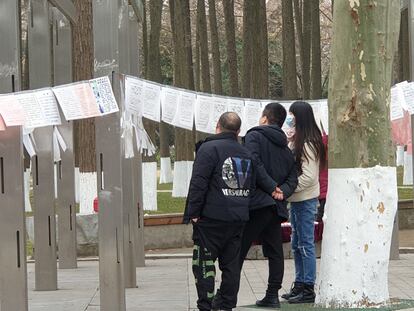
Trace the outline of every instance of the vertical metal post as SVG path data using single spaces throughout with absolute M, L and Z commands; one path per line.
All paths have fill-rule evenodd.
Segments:
M 98 189 L 98 197 L 100 206 L 99 217 L 100 288 L 100 308 L 104 311 L 122 311 L 126 309 L 125 300 L 125 270 L 132 266 L 124 258 L 124 240 L 129 238 L 124 233 L 129 231 L 125 220 L 128 216 L 128 204 L 124 204 L 124 188 L 125 182 L 123 178 L 124 169 L 123 152 L 123 147 L 121 139 L 121 112 L 96 119 L 96 138 Z M 93 7 L 95 62 L 95 77 L 112 74 L 114 93 L 118 103 L 122 107 L 122 93 L 120 75 L 115 73 L 129 70 L 128 33 L 128 1 L 94 0 Z M 129 250 L 127 246 L 127 256 Z
M 133 163 L 133 168 L 131 171 L 133 174 L 132 178 L 134 187 L 133 200 L 133 209 L 132 214 L 135 219 L 134 225 L 135 243 L 135 258 L 137 267 L 141 267 L 145 266 L 144 231 L 142 200 L 142 173 L 141 169 L 142 163 L 142 158 L 138 150 L 135 150 L 135 157 L 132 159 Z M 130 69 L 129 74 L 135 76 L 139 76 L 139 34 L 138 27 L 139 21 L 135 11 L 131 5 L 129 8 L 129 30 L 130 38 L 129 36 L 130 59 Z
M 61 160 L 57 164 L 57 180 L 58 196 L 57 201 L 58 227 L 58 246 L 59 268 L 64 269 L 70 269 L 77 268 L 76 218 L 75 196 L 74 158 L 73 141 L 73 123 L 70 121 L 65 121 L 63 114 L 61 114 L 62 124 L 58 128 L 66 144 L 67 148 L 65 152 L 61 152 Z M 52 8 L 53 22 L 53 53 L 54 85 L 58 85 L 72 82 L 72 61 L 71 28 L 70 22 L 67 19 L 58 9 Z
M 34 175 L 33 189 L 34 195 L 34 226 L 35 260 L 35 290 L 57 290 L 56 227 L 55 208 L 54 179 L 53 138 L 53 127 L 45 127 L 34 130 L 34 135 L 37 149 L 37 153 L 32 160 L 32 164 Z M 47 0 L 31 0 L 30 5 L 28 34 L 29 56 L 29 84 L 31 89 L 49 86 L 52 84 L 52 68 L 51 25 L 49 22 L 49 5 Z
M 26 241 L 24 195 L 22 132 L 21 127 L 10 127 L 0 133 L 0 251 L 0 310 L 17 311 L 28 311 L 28 306 L 26 252 Z M 0 4 L 0 37 L 2 41 L 0 48 L 0 94 L 20 90 L 20 15 L 18 2 L 14 0 L 2 0 Z

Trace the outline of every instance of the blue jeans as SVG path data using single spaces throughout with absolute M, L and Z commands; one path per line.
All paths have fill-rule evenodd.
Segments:
M 299 282 L 311 285 L 315 284 L 316 274 L 316 260 L 314 236 L 314 225 L 317 203 L 317 198 L 304 201 L 291 203 L 291 210 L 292 239 L 291 239 L 295 265 L 295 282 Z

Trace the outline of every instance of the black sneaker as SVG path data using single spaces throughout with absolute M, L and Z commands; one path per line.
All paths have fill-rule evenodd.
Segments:
M 311 285 L 305 284 L 302 291 L 298 294 L 295 296 L 291 296 L 288 300 L 289 303 L 292 304 L 315 303 L 315 298 L 316 296 L 314 290 L 314 285 Z
M 278 292 L 274 293 L 269 293 L 267 290 L 265 297 L 261 300 L 256 301 L 256 306 L 262 307 L 273 308 L 280 308 L 280 304 L 278 296 Z
M 294 282 L 291 287 L 291 289 L 289 293 L 286 293 L 281 296 L 283 299 L 288 300 L 289 300 L 289 298 L 297 295 L 302 291 L 304 284 L 300 282 Z

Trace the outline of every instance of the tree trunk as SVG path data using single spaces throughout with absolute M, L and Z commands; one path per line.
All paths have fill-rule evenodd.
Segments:
M 293 11 L 292 0 L 286 0 L 282 2 L 282 34 L 283 56 L 283 97 L 286 99 L 297 99 L 297 85 L 296 60 L 295 37 L 295 33 L 293 15 Z
M 252 56 L 253 36 L 252 31 L 254 24 L 254 16 L 255 2 L 247 0 L 244 0 L 243 9 L 243 47 L 242 54 L 243 52 L 242 75 L 242 96 L 247 98 L 251 97 L 252 67 Z
M 199 44 L 200 49 L 201 69 L 201 90 L 204 92 L 211 93 L 210 69 L 209 60 L 208 40 L 207 27 L 205 8 L 205 0 L 197 0 L 197 23 L 199 31 L 200 45 Z
M 227 61 L 229 70 L 230 90 L 230 95 L 236 97 L 240 95 L 239 89 L 238 68 L 237 56 L 235 36 L 235 29 L 234 6 L 234 0 L 222 0 L 223 8 L 225 23 L 226 39 L 227 55 Z
M 72 38 L 73 46 L 72 50 L 73 64 L 73 77 L 74 81 L 86 80 L 93 78 L 94 66 L 93 35 L 92 14 L 92 0 L 75 0 L 74 3 L 78 13 L 77 23 L 72 26 Z M 95 147 L 95 119 L 87 119 L 74 121 L 74 138 L 75 160 L 75 166 L 80 168 L 80 172 L 96 172 Z
M 311 48 L 312 46 L 311 53 L 312 51 L 311 60 L 311 99 L 321 99 L 322 95 L 321 59 L 321 53 L 320 30 L 320 19 L 319 0 L 312 0 L 311 3 L 312 8 L 311 10 L 312 18 Z
M 147 0 L 142 0 L 143 6 L 143 18 L 142 33 L 143 47 L 142 45 L 143 53 L 143 66 L 142 73 L 145 78 L 147 78 L 148 74 L 148 37 L 147 16 L 147 6 L 146 4 Z
M 363 308 L 386 304 L 389 298 L 388 287 L 388 269 L 390 245 L 394 219 L 398 200 L 395 168 L 390 166 L 394 164 L 390 124 L 389 107 L 393 57 L 397 47 L 400 13 L 400 0 L 394 0 L 375 2 L 368 0 L 358 1 L 335 1 L 331 62 L 329 86 L 329 168 L 329 190 L 323 239 L 320 277 L 316 304 L 332 307 Z
M 196 30 L 196 41 L 194 46 L 195 48 L 195 57 L 194 55 L 195 61 L 195 90 L 197 91 L 201 91 L 201 77 L 200 58 L 200 28 L 198 23 L 197 21 Z
M 314 0 L 304 0 L 302 4 L 303 12 L 302 10 L 303 24 L 303 46 L 302 44 L 303 50 L 301 51 L 302 67 L 302 74 L 303 96 L 304 99 L 310 99 L 310 68 L 311 46 L 312 23 L 311 14 L 310 14 L 312 6 L 310 2 Z
M 221 69 L 221 63 L 219 45 L 219 37 L 217 23 L 216 9 L 215 4 L 215 0 L 209 0 L 209 21 L 210 27 L 211 41 L 212 59 L 213 63 L 214 93 L 217 94 L 222 94 L 223 92 L 222 78 Z
M 409 41 L 408 18 L 408 9 L 404 9 L 401 13 L 400 31 L 399 42 L 399 47 L 398 49 L 399 55 L 398 59 L 399 63 L 399 81 L 410 80 L 410 66 L 406 65 L 410 63 L 409 56 Z

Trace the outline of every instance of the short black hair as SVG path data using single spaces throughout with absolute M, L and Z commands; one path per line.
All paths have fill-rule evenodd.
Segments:
M 241 124 L 241 120 L 237 113 L 233 112 L 224 112 L 220 117 L 218 121 L 218 124 L 223 132 L 232 132 L 236 133 L 240 130 Z
M 274 124 L 279 125 L 277 126 L 282 127 L 285 121 L 287 114 L 286 109 L 279 103 L 273 102 L 266 105 L 263 111 L 262 116 L 266 116 L 268 120 L 269 124 L 273 125 Z

